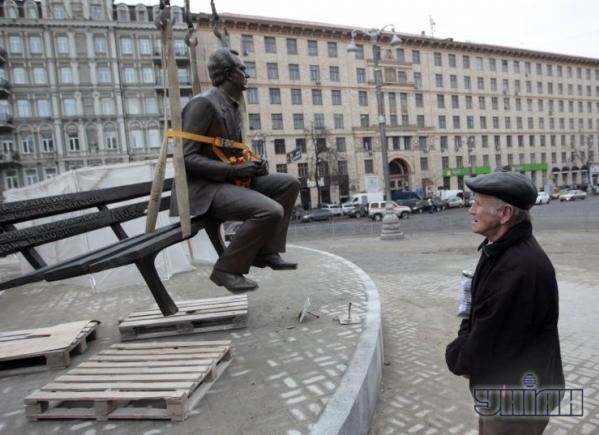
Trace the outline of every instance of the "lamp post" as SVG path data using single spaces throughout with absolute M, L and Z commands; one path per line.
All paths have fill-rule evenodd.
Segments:
M 351 35 L 351 41 L 347 48 L 347 52 L 354 53 L 359 50 L 355 42 L 355 38 L 359 33 L 369 37 L 373 50 L 375 89 L 377 101 L 377 119 L 381 148 L 384 190 L 387 202 L 385 214 L 383 220 L 383 226 L 381 234 L 381 239 L 395 239 L 402 238 L 403 234 L 399 230 L 399 218 L 395 215 L 391 201 L 391 193 L 389 175 L 389 169 L 388 154 L 386 134 L 386 123 L 384 107 L 384 101 L 382 89 L 382 72 L 379 68 L 380 54 L 380 48 L 379 44 L 383 33 L 385 29 L 391 28 L 393 35 L 389 45 L 396 46 L 402 42 L 391 23 L 379 29 L 373 28 L 365 31 L 358 29 L 352 30 Z

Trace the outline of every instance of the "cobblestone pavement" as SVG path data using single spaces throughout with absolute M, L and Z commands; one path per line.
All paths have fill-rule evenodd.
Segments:
M 445 368 L 444 353 L 446 344 L 454 338 L 459 322 L 455 316 L 460 272 L 464 269 L 473 269 L 478 258 L 476 247 L 481 241 L 480 237 L 464 231 L 449 235 L 437 233 L 394 241 L 381 242 L 376 237 L 360 237 L 304 242 L 310 246 L 331 251 L 357 264 L 371 277 L 379 289 L 382 303 L 385 352 L 385 364 L 382 391 L 370 435 L 409 434 L 477 434 L 477 420 L 465 379 L 453 375 Z M 599 338 L 596 332 L 599 327 L 596 311 L 599 304 L 599 233 L 570 231 L 535 232 L 556 267 L 560 289 L 560 332 L 567 387 L 584 389 L 584 417 L 552 418 L 546 433 L 555 435 L 599 433 Z
M 348 301 L 352 301 L 354 314 L 359 315 L 365 310 L 366 295 L 363 281 L 354 269 L 335 257 L 304 249 L 292 248 L 286 257 L 300 262 L 302 266 L 298 271 L 274 272 L 268 269 L 252 269 L 250 275 L 260 283 L 260 289 L 249 294 L 249 328 L 177 337 L 173 340 L 216 340 L 231 339 L 233 343 L 233 361 L 185 422 L 175 423 L 148 420 L 99 422 L 75 420 L 27 422 L 24 413 L 23 399 L 31 392 L 62 374 L 66 370 L 5 377 L 0 372 L 0 435 L 71 434 L 94 435 L 98 434 L 121 435 L 193 434 L 220 435 L 251 434 L 296 435 L 307 434 L 318 419 L 341 380 L 351 359 L 363 328 L 361 324 L 342 326 L 333 319 L 346 312 Z M 57 324 L 63 321 L 93 318 L 102 321 L 96 341 L 92 341 L 87 352 L 75 358 L 72 366 L 119 340 L 117 319 L 151 304 L 150 293 L 143 285 L 98 292 L 64 282 L 34 284 L 0 293 L 0 331 L 34 328 Z M 166 284 L 176 300 L 184 300 L 229 295 L 225 290 L 218 289 L 208 281 L 211 266 L 200 265 L 196 271 L 176 275 Z M 297 317 L 309 295 L 313 309 L 321 318 L 309 317 L 300 325 Z M 4 260 L 0 263 L 0 276 L 14 270 L 16 265 Z

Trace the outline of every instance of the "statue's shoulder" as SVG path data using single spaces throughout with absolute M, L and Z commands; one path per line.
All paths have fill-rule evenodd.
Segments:
M 200 107 L 211 107 L 216 108 L 220 103 L 220 93 L 216 91 L 215 93 L 215 87 L 194 96 L 189 100 L 186 106 L 197 108 Z

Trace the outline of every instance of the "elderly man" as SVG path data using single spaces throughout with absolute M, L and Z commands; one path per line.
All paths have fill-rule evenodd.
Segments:
M 258 267 L 269 267 L 275 270 L 296 269 L 298 264 L 283 260 L 279 254 L 285 251 L 287 230 L 292 210 L 299 192 L 299 183 L 296 177 L 285 174 L 268 174 L 266 161 L 248 161 L 241 150 L 230 148 L 216 148 L 210 144 L 186 139 L 183 144 L 185 165 L 189 186 L 190 211 L 192 215 L 208 214 L 222 221 L 231 220 L 244 222 L 237 230 L 233 239 L 215 264 L 210 279 L 216 284 L 234 292 L 242 292 L 257 289 L 257 283 L 245 277 L 252 265 Z M 221 48 L 211 54 L 208 64 L 209 75 L 213 85 L 211 89 L 191 99 L 182 112 L 183 130 L 188 133 L 214 138 L 221 138 L 242 142 L 238 102 L 247 84 L 246 67 L 233 50 Z M 238 165 L 224 162 L 218 154 L 224 155 L 225 159 L 242 160 Z M 175 199 L 171 203 L 171 214 L 177 215 Z M 240 181 L 248 183 L 250 188 L 242 187 Z
M 558 332 L 558 289 L 554 269 L 549 259 L 533 235 L 529 209 L 535 204 L 537 193 L 535 186 L 527 176 L 513 172 L 497 172 L 487 176 L 471 178 L 465 182 L 474 193 L 474 202 L 469 211 L 472 218 L 472 231 L 486 238 L 479 248 L 482 252 L 471 283 L 472 299 L 470 316 L 462 321 L 457 338 L 446 347 L 446 362 L 453 374 L 469 377 L 470 388 L 479 412 L 479 430 L 481 435 L 495 434 L 526 435 L 542 434 L 549 421 L 549 409 L 554 408 L 560 400 L 554 396 L 543 398 L 534 410 L 516 399 L 511 409 L 508 401 L 514 397 L 514 392 L 532 388 L 542 389 L 548 387 L 563 388 L 564 382 Z M 495 409 L 485 409 L 486 404 Z

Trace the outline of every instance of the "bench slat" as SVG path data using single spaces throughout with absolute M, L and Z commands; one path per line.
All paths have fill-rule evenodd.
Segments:
M 0 204 L 0 224 L 21 222 L 89 208 L 124 201 L 149 195 L 152 182 L 144 182 L 131 185 L 119 186 L 90 191 L 44 197 Z M 163 191 L 171 190 L 172 184 L 172 179 L 165 179 Z
M 112 225 L 116 223 L 128 221 L 144 216 L 148 204 L 146 200 L 135 204 L 121 206 L 63 220 L 17 230 L 0 233 L 0 257 L 15 253 L 21 250 L 81 234 Z M 159 208 L 163 210 L 169 208 L 170 197 L 163 197 Z

